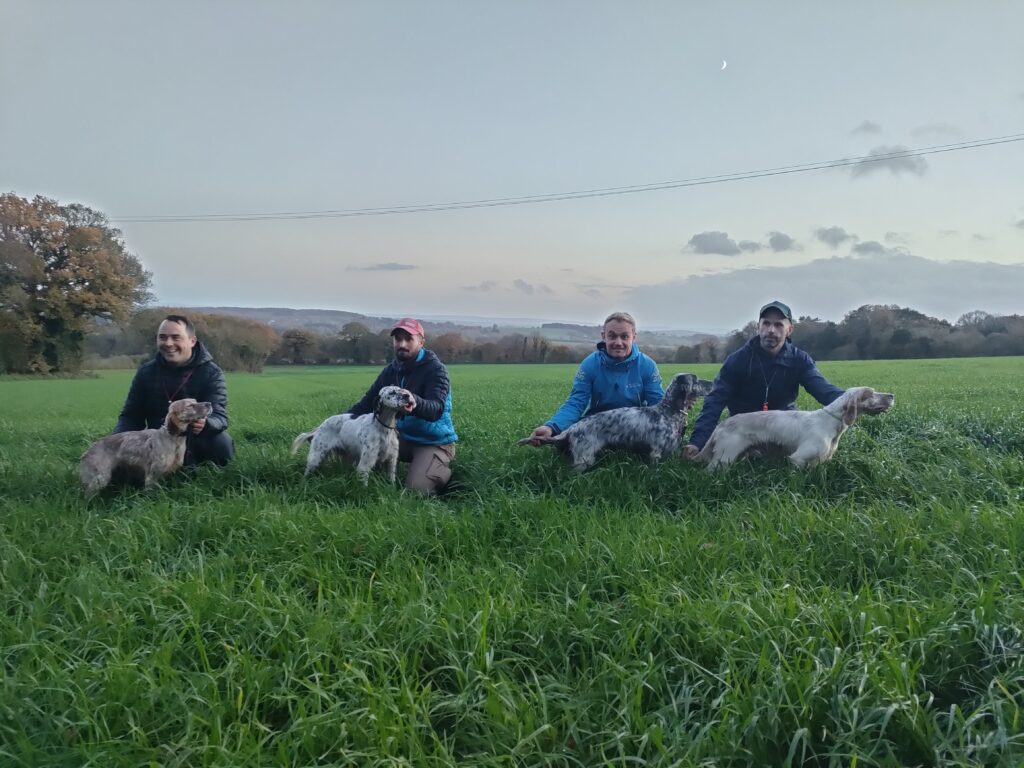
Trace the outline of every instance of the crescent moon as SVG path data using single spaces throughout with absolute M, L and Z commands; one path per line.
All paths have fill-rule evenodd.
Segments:
M 727 66 L 727 62 L 728 61 L 724 60 L 722 62 L 721 70 L 725 70 Z

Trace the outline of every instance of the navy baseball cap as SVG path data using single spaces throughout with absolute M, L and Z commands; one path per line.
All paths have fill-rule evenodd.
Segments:
M 791 322 L 793 321 L 792 313 L 789 306 L 777 300 L 775 300 L 763 306 L 760 310 L 758 317 L 760 318 L 764 316 L 767 311 L 774 309 L 780 312 L 785 318 Z

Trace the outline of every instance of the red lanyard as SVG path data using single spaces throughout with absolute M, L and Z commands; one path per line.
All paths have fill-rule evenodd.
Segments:
M 777 366 L 773 371 L 772 375 L 769 379 L 765 373 L 761 360 L 758 358 L 759 365 L 765 385 L 765 392 L 764 401 L 762 407 L 762 411 L 769 411 L 768 398 L 769 390 L 772 382 L 778 370 Z
M 185 386 L 196 369 L 193 368 L 187 372 L 178 385 L 173 394 L 169 394 L 168 392 L 166 380 L 164 380 L 163 385 L 164 392 L 168 399 L 168 404 L 172 403 Z

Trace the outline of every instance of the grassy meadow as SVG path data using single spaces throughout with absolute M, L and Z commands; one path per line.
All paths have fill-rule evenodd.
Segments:
M 83 380 L 0 379 L 0 656 L 0 766 L 746 766 L 1024 765 L 1024 429 L 1021 358 L 825 363 L 821 370 L 841 387 L 866 384 L 897 393 L 892 413 L 861 421 L 844 436 L 834 461 L 808 472 L 746 462 L 714 476 L 676 459 L 652 467 L 630 456 L 609 455 L 592 472 L 578 476 L 551 450 L 517 447 L 514 441 L 550 415 L 568 392 L 574 366 L 453 366 L 454 420 L 461 438 L 450 493 L 433 501 L 410 496 L 376 477 L 364 489 L 345 466 L 303 480 L 304 454 L 289 456 L 291 438 L 356 401 L 377 372 L 368 368 L 271 369 L 261 375 L 229 374 L 230 415 L 239 456 L 226 470 L 203 466 L 191 480 L 177 475 L 152 492 L 120 491 L 86 504 L 77 486 L 77 459 L 91 440 L 111 430 L 132 373 L 114 370 Z M 717 365 L 684 368 L 711 377 Z M 666 378 L 683 366 L 661 366 Z

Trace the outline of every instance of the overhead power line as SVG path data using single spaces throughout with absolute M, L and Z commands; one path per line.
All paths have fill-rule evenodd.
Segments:
M 111 217 L 111 222 L 128 223 L 228 222 L 361 217 L 533 204 L 548 202 L 629 194 L 723 183 L 806 172 L 846 166 L 861 165 L 1024 141 L 1024 133 L 1009 135 L 893 152 L 733 173 L 643 184 L 511 197 L 423 204 L 351 209 L 227 214 L 160 215 Z

